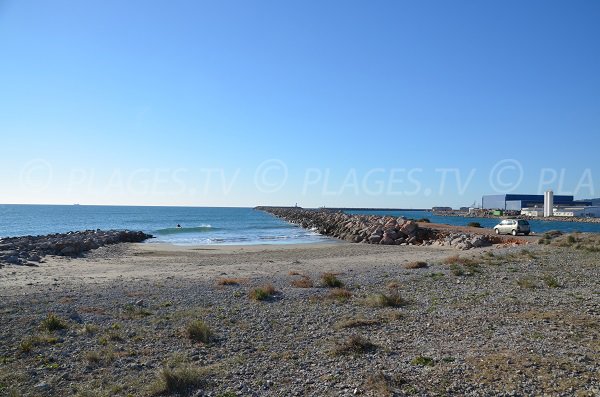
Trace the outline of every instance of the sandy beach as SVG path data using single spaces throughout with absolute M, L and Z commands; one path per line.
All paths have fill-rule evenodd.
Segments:
M 446 247 L 388 246 L 335 242 L 330 244 L 184 247 L 161 244 L 121 244 L 103 247 L 77 259 L 48 257 L 39 267 L 8 266 L 0 270 L 0 313 L 2 317 L 0 360 L 0 392 L 4 395 L 41 396 L 143 396 L 176 395 L 207 396 L 266 396 L 543 395 L 598 395 L 600 363 L 598 279 L 598 253 L 572 247 L 532 244 L 514 247 L 492 247 L 462 252 Z M 260 301 L 255 289 L 267 285 L 265 297 Z

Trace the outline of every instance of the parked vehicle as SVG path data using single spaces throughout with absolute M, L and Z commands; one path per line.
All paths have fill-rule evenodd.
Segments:
M 494 225 L 494 229 L 496 234 L 511 234 L 515 236 L 520 233 L 526 235 L 530 235 L 530 223 L 526 220 L 505 219 L 495 226 Z

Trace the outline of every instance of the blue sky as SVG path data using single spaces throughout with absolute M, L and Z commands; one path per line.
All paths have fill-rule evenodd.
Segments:
M 223 206 L 284 205 L 424 208 L 437 205 L 468 206 L 487 193 L 536 193 L 547 188 L 582 198 L 600 196 L 600 165 L 598 159 L 600 124 L 600 3 L 596 1 L 518 1 L 494 2 L 466 1 L 312 1 L 292 2 L 270 1 L 0 1 L 0 203 L 58 203 Z

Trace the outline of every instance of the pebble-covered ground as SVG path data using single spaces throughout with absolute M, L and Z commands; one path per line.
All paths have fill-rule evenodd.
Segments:
M 171 395 L 208 396 L 524 396 L 600 396 L 600 256 L 597 251 L 547 245 L 479 250 L 466 253 L 440 248 L 337 244 L 320 248 L 267 249 L 251 251 L 138 254 L 136 244 L 101 250 L 87 258 L 73 260 L 57 259 L 53 266 L 88 269 L 118 264 L 126 258 L 136 257 L 141 266 L 159 263 L 162 273 L 137 278 L 126 272 L 120 277 L 83 282 L 64 273 L 52 281 L 26 283 L 11 289 L 10 279 L 14 266 L 1 269 L 3 279 L 0 285 L 0 396 L 152 396 Z M 219 268 L 217 273 L 192 273 L 191 268 Z M 32 273 L 44 269 L 40 268 L 18 269 Z M 270 273 L 263 269 L 279 269 Z

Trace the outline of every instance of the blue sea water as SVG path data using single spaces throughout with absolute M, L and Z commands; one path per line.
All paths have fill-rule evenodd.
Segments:
M 28 235 L 40 235 L 90 229 L 122 229 L 139 230 L 152 234 L 156 237 L 148 242 L 160 242 L 181 245 L 227 244 L 261 244 L 308 243 L 332 241 L 331 239 L 288 223 L 266 213 L 249 208 L 166 207 L 55 205 L 0 205 L 0 237 Z
M 266 213 L 249 208 L 164 207 L 56 205 L 0 205 L 0 237 L 31 235 L 39 235 L 89 229 L 120 229 L 141 230 L 157 237 L 148 241 L 185 245 L 224 244 L 272 244 L 330 242 L 335 240 L 288 223 Z M 433 222 L 464 226 L 471 222 L 478 222 L 484 227 L 491 229 L 498 221 L 498 219 L 437 216 L 427 211 L 370 211 L 348 211 L 352 213 L 401 216 L 414 219 L 427 218 Z M 531 222 L 533 232 L 540 233 L 550 230 L 560 230 L 564 232 L 600 232 L 600 223 L 580 223 L 532 220 Z M 177 223 L 183 227 L 177 228 Z
M 429 211 L 399 211 L 377 210 L 362 210 L 360 211 L 346 211 L 352 214 L 379 215 L 389 215 L 397 217 L 403 216 L 410 219 L 415 219 L 428 218 L 432 223 L 447 224 L 457 226 L 466 226 L 471 222 L 479 222 L 482 227 L 492 229 L 495 225 L 499 223 L 499 219 L 489 218 L 468 217 L 454 216 L 442 216 L 436 215 Z M 591 232 L 600 233 L 600 223 L 571 222 L 553 221 L 529 220 L 532 232 L 540 234 L 552 230 L 559 230 L 566 233 L 575 232 Z

